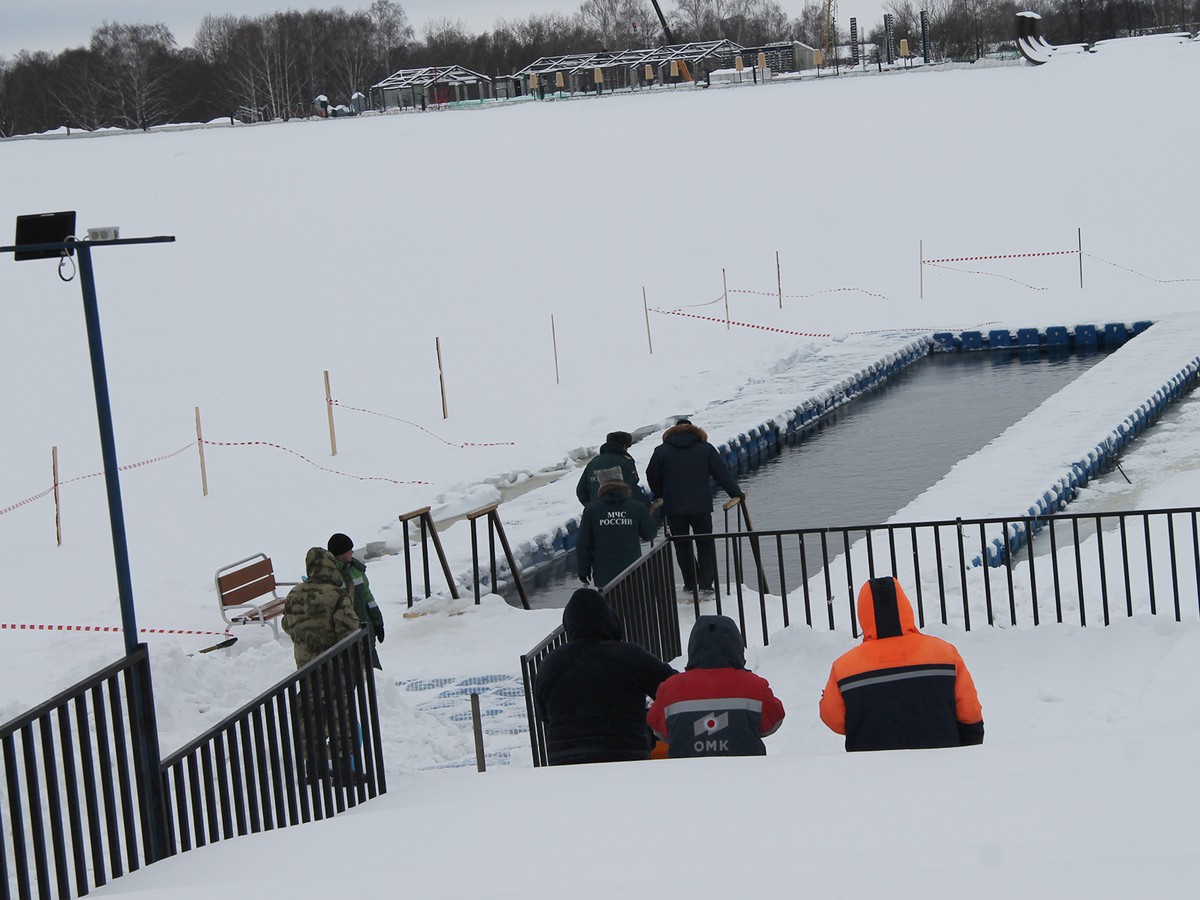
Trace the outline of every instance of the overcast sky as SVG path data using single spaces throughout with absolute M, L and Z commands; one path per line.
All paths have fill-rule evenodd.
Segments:
M 170 28 L 180 46 L 190 45 L 200 20 L 207 14 L 257 15 L 288 8 L 330 8 L 340 5 L 349 10 L 367 9 L 371 0 L 302 0 L 293 4 L 280 0 L 141 0 L 55 0 L 51 3 L 22 0 L 0 0 L 0 57 L 12 57 L 22 49 L 47 51 L 56 54 L 67 48 L 87 45 L 93 29 L 106 21 L 129 24 L 162 22 Z M 497 18 L 520 18 L 533 13 L 575 13 L 582 0 L 404 0 L 401 4 L 418 34 L 429 19 L 444 18 L 461 20 L 473 34 L 490 30 Z M 851 15 L 859 16 L 861 24 L 878 20 L 880 0 L 845 0 L 839 3 L 839 20 L 845 29 Z M 781 0 L 781 5 L 792 17 L 799 15 L 804 0 Z M 675 8 L 674 0 L 659 0 L 666 11 Z

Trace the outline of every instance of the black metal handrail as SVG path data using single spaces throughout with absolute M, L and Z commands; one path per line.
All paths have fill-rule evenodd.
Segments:
M 166 811 L 172 852 L 181 852 L 226 838 L 327 818 L 386 792 L 381 739 L 369 633 L 361 628 L 162 761 Z
M 64 897 L 87 894 L 91 889 L 156 860 L 154 829 L 161 831 L 161 821 L 147 809 L 158 795 L 153 781 L 157 773 L 147 774 L 139 763 L 137 749 L 141 742 L 150 742 L 153 758 L 157 760 L 157 735 L 152 702 L 140 714 L 134 699 L 138 680 L 149 690 L 150 676 L 146 646 L 141 643 L 136 651 L 0 727 L 4 800 L 0 807 L 0 897 Z
M 387 791 L 369 635 L 361 628 L 164 760 L 160 756 L 146 645 L 0 727 L 0 899 L 83 896 L 114 878 L 171 855 L 229 837 L 329 817 Z
M 1200 616 L 1200 541 L 1197 530 L 1198 507 L 1154 510 L 967 519 L 814 529 L 743 532 L 714 535 L 714 539 L 731 547 L 736 566 L 725 566 L 726 602 L 735 602 L 747 639 L 745 621 L 759 618 L 764 646 L 772 629 L 790 625 L 793 603 L 802 603 L 805 624 L 859 635 L 855 606 L 858 589 L 869 578 L 894 573 L 912 599 L 920 627 L 930 620 L 967 630 L 980 621 L 990 625 L 1038 625 L 1042 620 L 1110 623 L 1121 604 L 1127 617 L 1143 612 L 1157 615 L 1160 596 L 1169 592 L 1175 619 Z M 779 587 L 775 595 L 756 587 L 756 568 Z M 756 540 L 761 548 L 761 569 L 741 545 Z M 1170 559 L 1156 559 L 1165 550 Z

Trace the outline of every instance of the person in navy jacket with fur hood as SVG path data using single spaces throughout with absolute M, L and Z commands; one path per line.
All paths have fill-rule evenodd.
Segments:
M 669 758 L 766 755 L 763 739 L 778 730 L 785 714 L 783 705 L 775 696 L 766 680 L 746 669 L 742 637 L 735 622 L 727 616 L 706 615 L 698 618 L 689 637 L 687 671 L 667 679 L 660 687 L 648 714 L 648 724 L 657 736 L 669 744 Z
M 712 515 L 713 493 L 710 482 L 714 481 L 732 498 L 745 496 L 703 429 L 682 418 L 663 433 L 662 442 L 653 452 L 646 471 L 647 479 L 653 498 L 663 500 L 663 512 L 669 532 L 673 535 L 711 535 L 713 531 Z M 676 543 L 675 550 L 682 575 L 684 593 L 690 593 L 696 589 L 706 593 L 713 592 L 717 569 L 715 542 L 711 537 L 699 537 L 694 558 L 690 540 Z

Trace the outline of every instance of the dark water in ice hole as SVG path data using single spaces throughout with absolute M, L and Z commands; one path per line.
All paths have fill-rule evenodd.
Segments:
M 747 493 L 747 503 L 756 530 L 786 529 L 881 524 L 942 478 L 953 465 L 981 448 L 1103 358 L 1103 353 L 1054 354 L 1026 351 L 987 351 L 971 353 L 936 353 L 907 368 L 883 386 L 839 408 L 792 445 L 781 445 L 779 455 L 737 478 Z M 526 592 L 533 608 L 561 608 L 578 585 L 573 551 L 525 582 Z M 714 531 L 724 532 L 723 491 L 714 497 Z M 764 547 L 766 571 L 771 574 L 774 542 Z M 505 592 L 509 602 L 520 605 L 515 589 Z M 781 397 L 780 408 L 802 399 Z M 731 512 L 727 530 L 738 530 Z M 819 558 L 808 574 L 819 571 Z

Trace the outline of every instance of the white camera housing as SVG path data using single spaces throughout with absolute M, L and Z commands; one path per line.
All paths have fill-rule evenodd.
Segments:
M 87 229 L 88 241 L 104 241 L 117 240 L 119 237 L 119 227 L 115 226 L 105 226 Z

